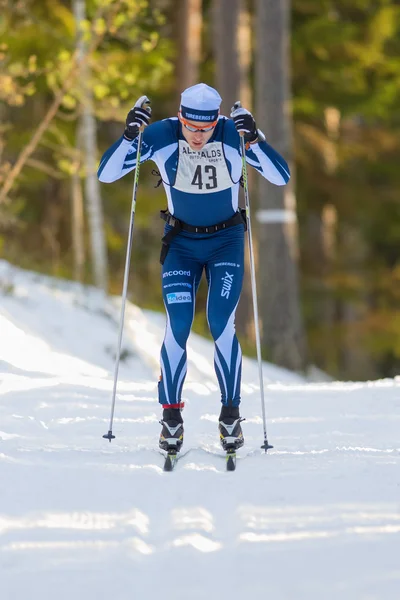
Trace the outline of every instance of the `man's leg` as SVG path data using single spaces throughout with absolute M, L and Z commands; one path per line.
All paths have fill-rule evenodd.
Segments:
M 162 293 L 167 316 L 165 335 L 161 351 L 161 376 L 158 387 L 160 404 L 165 408 L 173 408 L 178 409 L 182 408 L 181 399 L 181 393 L 187 369 L 187 363 L 186 344 L 193 321 L 195 306 L 195 296 L 202 272 L 202 266 L 182 252 L 182 242 L 178 245 L 172 245 L 167 256 L 162 269 Z
M 236 228 L 224 231 L 220 238 L 220 244 L 213 253 L 213 260 L 209 261 L 206 267 L 206 272 L 209 288 L 207 307 L 207 316 L 210 330 L 215 342 L 214 364 L 221 391 L 221 400 L 224 405 L 238 407 L 240 403 L 240 393 L 242 354 L 235 330 L 235 313 L 239 300 L 242 287 L 244 270 L 244 235 L 242 227 Z
M 221 391 L 222 406 L 219 418 L 219 425 L 220 441 L 224 450 L 235 450 L 241 447 L 244 441 L 239 410 L 241 377 L 242 355 L 240 346 L 235 333 L 235 313 L 241 292 L 244 272 L 244 235 L 243 228 L 234 228 L 225 231 L 221 237 L 219 246 L 213 254 L 213 260 L 207 264 L 206 270 L 209 286 L 207 313 L 210 330 L 215 341 L 214 364 Z

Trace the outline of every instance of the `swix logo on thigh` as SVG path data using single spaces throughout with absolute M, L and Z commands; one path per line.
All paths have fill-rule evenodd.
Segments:
M 163 273 L 163 278 L 169 277 L 172 276 L 179 276 L 177 275 L 184 276 L 190 276 L 191 274 L 190 270 L 186 271 L 182 270 L 172 270 L 174 271 L 170 271 Z
M 191 293 L 189 292 L 183 292 L 179 293 L 169 293 L 166 295 L 168 304 L 181 303 L 191 302 Z
M 227 298 L 229 298 L 230 293 L 233 281 L 234 275 L 227 272 L 226 272 L 224 277 L 222 279 L 223 283 L 221 292 L 221 296 Z

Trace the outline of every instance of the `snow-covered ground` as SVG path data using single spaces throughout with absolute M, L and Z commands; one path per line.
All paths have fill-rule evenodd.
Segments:
M 219 403 L 210 342 L 192 334 L 189 346 L 189 372 L 185 389 L 185 441 L 181 458 L 173 474 L 162 472 L 162 457 L 157 449 L 160 412 L 156 398 L 159 347 L 163 336 L 164 316 L 128 306 L 123 348 L 126 358 L 121 365 L 113 432 L 117 437 L 111 444 L 101 437 L 108 430 L 118 316 L 118 299 L 110 301 L 94 290 L 25 272 L 0 260 L 0 600 L 218 600 L 225 598 L 288 600 L 398 600 L 400 596 L 400 381 L 308 383 L 295 375 L 267 364 L 264 368 L 267 401 L 268 437 L 275 448 L 266 455 L 259 448 L 263 440 L 257 364 L 244 360 L 242 408 L 246 445 L 240 452 L 236 473 L 227 473 L 217 434 Z

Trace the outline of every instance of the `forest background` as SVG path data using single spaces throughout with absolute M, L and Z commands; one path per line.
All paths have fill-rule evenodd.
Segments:
M 99 0 L 0 0 L 0 257 L 27 268 L 96 285 L 113 294 L 121 294 L 132 192 L 132 174 L 111 185 L 98 184 L 95 171 L 102 153 L 123 133 L 125 116 L 138 97 L 145 94 L 151 98 L 154 120 L 176 115 L 181 90 L 201 80 L 218 88 L 224 100 L 223 113 L 238 99 L 251 110 L 267 138 L 290 162 L 294 176 L 291 188 L 278 192 L 256 175 L 249 178 L 253 233 L 255 243 L 264 358 L 297 370 L 308 370 L 312 364 L 335 378 L 364 380 L 396 375 L 400 370 L 400 264 L 397 256 L 400 245 L 400 6 L 396 0 Z M 157 212 L 167 204 L 151 162 L 141 168 L 135 223 L 129 298 L 140 306 L 162 310 L 158 257 L 163 226 Z M 254 355 L 251 292 L 248 277 L 236 321 L 245 353 Z M 195 331 L 209 335 L 204 311 L 207 289 L 203 282 L 198 294 Z

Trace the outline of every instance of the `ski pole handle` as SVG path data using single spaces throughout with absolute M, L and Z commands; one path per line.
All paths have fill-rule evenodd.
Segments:
M 144 95 L 143 100 L 140 105 L 140 108 L 142 108 L 146 110 L 150 115 L 151 113 L 151 103 L 150 99 L 146 96 L 145 97 Z M 144 131 L 145 125 L 143 124 L 139 129 L 139 131 Z
M 236 110 L 240 108 L 242 108 L 241 102 L 239 100 L 235 102 L 231 110 L 232 113 Z M 240 137 L 243 137 L 244 135 L 244 131 L 240 131 L 239 133 Z

